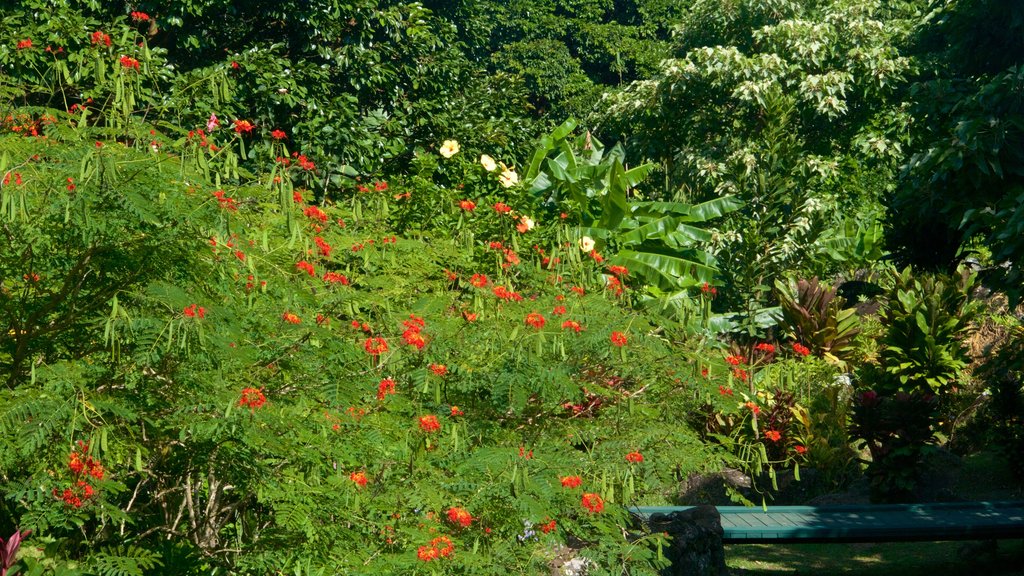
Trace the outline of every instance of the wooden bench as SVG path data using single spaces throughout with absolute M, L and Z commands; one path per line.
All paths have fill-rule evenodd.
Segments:
M 987 502 L 892 505 L 794 506 L 774 506 L 764 509 L 755 507 L 717 506 L 721 521 L 723 543 L 787 543 L 982 540 L 1024 538 L 1024 502 Z M 686 511 L 695 507 L 634 507 L 629 510 L 642 520 L 651 521 L 670 518 L 673 513 Z

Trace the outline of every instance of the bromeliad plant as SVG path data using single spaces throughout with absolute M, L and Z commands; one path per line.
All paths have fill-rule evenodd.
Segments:
M 779 302 L 782 324 L 802 344 L 810 348 L 811 352 L 845 368 L 853 352 L 852 346 L 859 331 L 859 321 L 854 308 L 844 308 L 845 300 L 837 295 L 837 286 L 825 288 L 816 277 L 809 280 L 800 280 L 786 284 L 781 281 L 775 282 L 775 294 Z

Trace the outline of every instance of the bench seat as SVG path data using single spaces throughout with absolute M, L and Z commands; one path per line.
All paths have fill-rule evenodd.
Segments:
M 896 505 L 788 506 L 771 506 L 767 508 L 735 506 L 718 506 L 723 532 L 723 543 L 787 543 L 980 540 L 1024 537 L 1024 502 L 972 502 Z M 651 519 L 655 515 L 682 511 L 693 507 L 634 507 L 629 510 L 644 519 Z

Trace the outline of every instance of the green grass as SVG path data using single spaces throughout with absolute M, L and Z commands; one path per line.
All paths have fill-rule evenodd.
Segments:
M 1018 540 L 1000 541 L 995 551 L 978 542 L 928 542 L 859 544 L 732 545 L 726 547 L 727 563 L 732 573 L 738 575 L 780 575 L 784 574 L 815 575 L 852 574 L 875 576 L 889 575 L 908 576 L 942 576 L 953 575 L 976 576 L 1024 574 L 1024 543 Z

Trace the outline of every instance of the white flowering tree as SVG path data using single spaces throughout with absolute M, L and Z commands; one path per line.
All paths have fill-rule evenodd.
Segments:
M 759 307 L 769 298 L 768 277 L 783 271 L 825 274 L 841 266 L 859 266 L 879 256 L 876 207 L 903 157 L 902 148 L 910 118 L 895 98 L 913 71 L 912 61 L 900 51 L 911 26 L 911 2 L 901 12 L 876 2 L 831 1 L 827 2 L 748 0 L 727 3 L 710 0 L 698 2 L 679 28 L 679 58 L 664 60 L 661 75 L 608 96 L 608 110 L 601 119 L 602 131 L 621 135 L 648 160 L 660 163 L 664 198 L 678 201 L 699 202 L 732 195 L 744 201 L 744 208 L 732 214 L 711 236 L 709 250 L 720 262 L 722 280 L 731 288 L 722 294 L 731 305 Z

